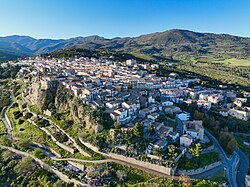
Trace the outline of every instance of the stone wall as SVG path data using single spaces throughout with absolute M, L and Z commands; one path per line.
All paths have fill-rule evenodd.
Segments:
M 114 159 L 134 165 L 138 165 L 136 166 L 147 168 L 147 169 L 162 173 L 167 175 L 171 175 L 174 169 L 172 168 L 167 167 L 158 165 L 143 161 L 138 160 L 134 158 L 128 157 L 125 156 L 112 153 L 104 153 L 99 151 L 99 148 L 94 146 L 89 143 L 83 141 L 83 139 L 79 137 L 80 142 L 87 147 L 98 153 L 111 158 Z
M 212 169 L 220 165 L 221 163 L 222 165 L 221 161 L 217 161 L 219 162 L 216 162 L 201 168 L 189 170 L 179 170 L 178 169 L 177 174 L 182 175 L 188 175 L 188 176 L 192 175 L 196 175 Z
M 7 115 L 7 112 L 6 112 L 4 117 L 5 117 L 7 123 L 9 124 L 10 130 L 12 130 L 12 123 Z
M 57 155 L 55 156 L 60 158 L 61 156 L 62 155 L 51 148 L 43 144 L 40 144 L 36 142 L 33 142 L 33 144 L 37 146 L 46 150 L 48 150 L 55 155 Z
M 68 161 L 68 163 L 79 169 L 83 171 L 85 171 L 85 166 L 82 164 L 76 163 L 78 162 Z

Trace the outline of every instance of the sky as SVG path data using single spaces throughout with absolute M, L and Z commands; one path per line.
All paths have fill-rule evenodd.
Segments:
M 0 36 L 15 35 L 27 35 L 36 38 L 51 38 L 55 39 L 82 36 L 99 35 L 107 38 L 120 37 L 131 37 L 154 32 L 160 32 L 171 29 L 185 29 L 200 32 L 223 33 L 241 36 L 250 37 L 250 0 L 0 0 Z

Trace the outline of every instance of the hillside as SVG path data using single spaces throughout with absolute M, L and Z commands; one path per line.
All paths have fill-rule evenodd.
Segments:
M 107 39 L 99 36 L 77 37 L 64 40 L 40 39 L 35 39 L 28 36 L 16 36 L 0 37 L 0 61 L 32 55 L 45 53 L 54 51 L 65 48 L 71 48 L 73 47 L 93 50 L 97 49 L 122 52 L 131 53 L 139 57 L 152 58 L 157 58 L 161 57 L 166 58 L 193 60 L 202 57 L 209 57 L 209 59 L 218 59 L 222 60 L 231 58 L 244 59 L 250 58 L 250 38 L 241 37 L 223 34 L 201 33 L 184 30 L 173 29 L 168 31 L 142 35 L 138 37 L 132 37 Z

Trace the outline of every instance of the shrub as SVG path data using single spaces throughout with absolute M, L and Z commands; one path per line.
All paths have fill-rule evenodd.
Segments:
M 19 119 L 18 124 L 20 125 L 24 123 L 24 120 L 23 119 Z

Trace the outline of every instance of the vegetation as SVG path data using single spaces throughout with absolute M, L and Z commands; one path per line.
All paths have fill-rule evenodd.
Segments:
M 201 148 L 201 144 L 199 143 L 197 143 L 189 148 L 189 151 L 195 159 L 193 160 L 198 161 L 198 165 L 200 161 Z
M 22 187 L 27 186 L 56 186 L 56 184 L 60 182 L 63 186 L 71 186 L 73 187 L 72 183 L 71 185 L 65 183 L 59 179 L 53 174 L 47 171 L 42 169 L 29 157 L 23 157 L 23 158 L 7 150 L 0 150 L 0 164 L 1 168 L 0 173 L 0 186 Z
M 197 169 L 206 166 L 215 162 L 219 161 L 219 157 L 217 152 L 213 152 L 209 153 L 206 153 L 202 154 L 198 157 L 187 158 L 186 156 L 183 156 L 180 160 L 178 164 L 178 168 L 180 169 L 184 169 L 188 170 L 193 169 Z
M 144 135 L 144 129 L 143 125 L 137 122 L 133 128 L 133 135 L 137 137 L 142 138 Z
M 11 65 L 8 66 L 4 68 L 0 66 L 0 79 L 14 78 L 19 70 L 20 70 L 20 67 L 18 66 L 9 66 Z
M 2 121 L 0 119 L 0 135 L 6 134 L 6 129 Z
M 222 132 L 220 135 L 219 141 L 224 150 L 228 153 L 231 154 L 236 150 L 238 146 L 237 141 L 233 135 L 226 132 Z
M 0 91 L 0 111 L 1 113 L 2 109 L 10 103 L 10 92 L 6 90 L 2 89 Z

